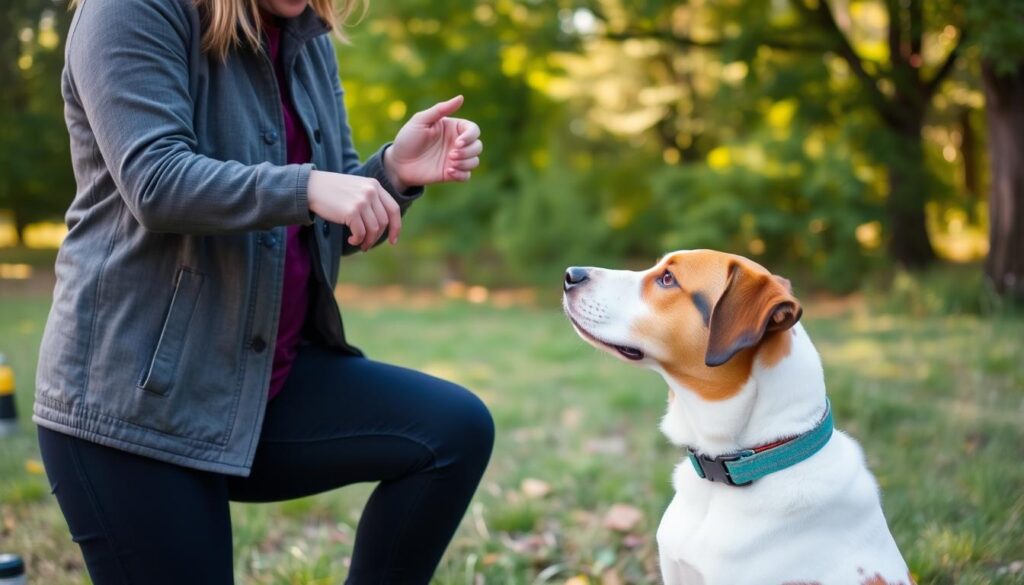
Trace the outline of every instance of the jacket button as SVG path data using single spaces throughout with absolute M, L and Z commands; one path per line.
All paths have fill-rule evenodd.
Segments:
M 276 143 L 278 139 L 278 134 L 275 130 L 271 130 L 264 133 L 264 140 L 268 145 L 272 145 Z
M 261 337 L 257 336 L 252 339 L 251 344 L 251 348 L 257 353 L 262 353 L 266 349 L 267 345 L 265 341 Z
M 329 237 L 330 231 L 330 225 L 329 223 L 325 221 L 322 225 L 322 233 L 324 237 Z
M 319 128 L 314 131 L 314 140 L 316 143 L 320 143 L 322 138 L 321 132 Z
M 272 233 L 266 233 L 260 235 L 259 240 L 262 245 L 267 248 L 272 248 L 276 245 L 277 241 L 276 236 Z

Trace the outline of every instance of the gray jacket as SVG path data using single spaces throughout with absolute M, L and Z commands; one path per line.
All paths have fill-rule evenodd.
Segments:
M 325 26 L 311 9 L 284 25 L 281 50 L 289 89 L 312 149 L 312 164 L 286 165 L 284 126 L 274 69 L 265 53 L 239 48 L 224 61 L 201 52 L 200 16 L 190 0 L 86 0 L 75 15 L 67 43 L 62 88 L 78 190 L 66 216 L 69 232 L 57 257 L 54 299 L 40 350 L 33 421 L 42 426 L 127 451 L 190 467 L 236 475 L 249 474 L 265 408 L 281 297 L 286 224 L 312 224 L 308 240 L 314 261 L 309 337 L 349 355 L 360 353 L 346 342 L 333 290 L 347 229 L 310 215 L 305 187 L 312 168 L 377 178 L 404 209 L 420 192 L 396 193 L 385 177 L 380 151 L 361 164 L 352 145 L 333 47 Z

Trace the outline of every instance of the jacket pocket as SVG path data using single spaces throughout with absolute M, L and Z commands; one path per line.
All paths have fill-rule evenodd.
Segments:
M 171 387 L 185 342 L 186 334 L 200 294 L 204 278 L 203 274 L 183 266 L 179 271 L 174 291 L 158 341 L 151 360 L 138 385 L 141 389 L 160 395 L 165 395 Z

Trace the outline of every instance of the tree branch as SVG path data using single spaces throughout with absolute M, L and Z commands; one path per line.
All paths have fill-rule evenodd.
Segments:
M 910 0 L 909 9 L 909 15 L 910 57 L 916 56 L 920 58 L 922 52 L 924 29 L 924 23 L 923 6 L 921 0 Z
M 902 22 L 898 0 L 886 0 L 886 6 L 889 14 L 888 37 L 888 43 L 890 58 L 893 61 L 894 69 L 897 61 L 903 58 L 902 41 Z
M 966 30 L 961 30 L 960 35 L 956 43 L 938 69 L 930 80 L 926 82 L 924 90 L 924 95 L 926 99 L 930 99 L 937 89 L 952 70 L 964 46 L 964 42 L 967 35 Z
M 794 2 L 795 6 L 810 18 L 817 21 L 824 31 L 833 41 L 832 50 L 845 60 L 865 91 L 876 110 L 887 122 L 893 125 L 899 125 L 900 116 L 892 102 L 881 91 L 878 87 L 878 79 L 866 70 L 861 59 L 838 25 L 826 0 L 818 0 L 816 8 L 812 9 L 801 1 Z
M 681 47 L 692 48 L 699 48 L 718 49 L 727 45 L 730 41 L 721 39 L 699 40 L 686 36 L 663 30 L 650 30 L 646 31 L 634 30 L 619 32 L 607 33 L 602 36 L 608 40 L 652 39 L 666 41 Z M 820 52 L 828 48 L 820 44 L 795 42 L 782 39 L 760 39 L 757 44 L 775 49 L 802 52 Z

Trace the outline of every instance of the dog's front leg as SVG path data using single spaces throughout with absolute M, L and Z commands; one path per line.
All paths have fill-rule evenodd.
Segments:
M 704 585 L 704 580 L 702 576 L 690 566 L 683 562 L 672 559 L 667 555 L 662 554 L 659 559 L 663 585 Z
M 663 554 L 659 557 L 662 582 L 665 585 L 683 585 L 682 576 L 677 563 Z
M 704 585 L 703 576 L 688 563 L 682 560 L 679 554 L 681 546 L 686 546 L 679 540 L 678 523 L 672 520 L 678 520 L 676 512 L 677 499 L 673 498 L 661 521 L 657 534 L 657 540 L 659 551 L 659 561 L 663 585 Z

